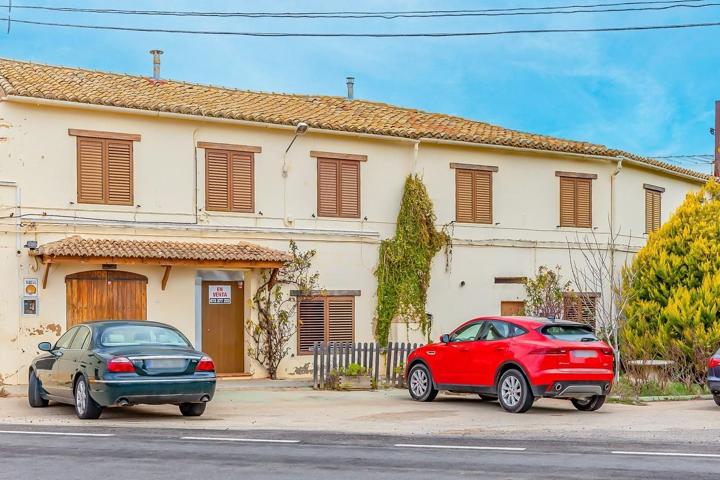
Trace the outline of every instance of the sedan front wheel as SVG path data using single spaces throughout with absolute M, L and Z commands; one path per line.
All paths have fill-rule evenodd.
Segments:
M 412 398 L 417 401 L 429 402 L 434 400 L 438 394 L 438 390 L 434 388 L 434 384 L 429 369 L 423 364 L 417 364 L 411 368 L 408 377 L 408 386 L 409 392 Z

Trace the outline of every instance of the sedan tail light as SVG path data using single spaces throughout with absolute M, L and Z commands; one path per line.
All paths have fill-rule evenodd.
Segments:
M 197 372 L 215 372 L 215 366 L 213 360 L 208 356 L 203 356 L 198 363 L 195 370 Z
M 114 357 L 109 360 L 107 366 L 107 371 L 111 373 L 134 373 L 135 369 L 134 364 L 126 357 L 119 356 L 121 357 Z
M 720 356 L 714 356 L 710 358 L 708 362 L 708 368 L 712 368 L 720 366 Z

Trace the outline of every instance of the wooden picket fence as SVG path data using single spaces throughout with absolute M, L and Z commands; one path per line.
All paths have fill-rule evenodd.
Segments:
M 323 389 L 330 373 L 347 368 L 351 364 L 358 364 L 368 370 L 374 381 L 375 385 L 380 385 L 380 380 L 391 386 L 401 387 L 405 384 L 403 368 L 410 353 L 423 344 L 391 342 L 383 348 L 377 343 L 360 342 L 356 343 L 344 342 L 315 342 L 313 349 L 313 388 Z

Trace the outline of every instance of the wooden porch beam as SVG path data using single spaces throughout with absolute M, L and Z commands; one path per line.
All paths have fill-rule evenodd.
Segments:
M 282 267 L 285 262 L 279 261 L 254 261 L 232 260 L 218 261 L 212 260 L 173 259 L 151 258 L 104 257 L 64 256 L 40 256 L 43 263 L 108 264 L 137 265 L 147 265 L 195 267 L 216 268 L 244 268 L 255 269 L 270 268 L 274 269 Z
M 51 264 L 46 262 L 45 266 L 42 281 L 42 289 L 46 289 L 49 273 L 51 268 Z
M 165 268 L 161 284 L 161 289 L 164 291 L 166 288 L 167 283 L 169 278 L 171 269 L 172 269 L 172 265 L 165 265 Z

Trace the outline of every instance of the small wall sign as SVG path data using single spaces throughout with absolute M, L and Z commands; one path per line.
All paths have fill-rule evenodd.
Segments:
M 231 285 L 209 285 L 209 304 L 231 304 Z
M 37 278 L 24 278 L 24 297 L 29 297 L 36 298 L 38 295 L 39 288 L 38 290 L 39 283 Z
M 22 309 L 23 315 L 38 315 L 38 298 L 29 298 L 25 297 L 22 301 Z

